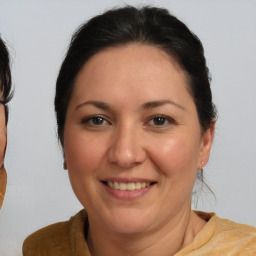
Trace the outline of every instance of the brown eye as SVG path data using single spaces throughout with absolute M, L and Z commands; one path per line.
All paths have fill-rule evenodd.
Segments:
M 164 125 L 166 122 L 167 121 L 166 118 L 165 118 L 161 116 L 158 116 L 153 118 L 154 125 Z
M 102 125 L 104 123 L 104 119 L 101 117 L 93 117 L 92 119 L 91 117 L 91 122 L 95 125 Z
M 94 126 L 105 126 L 110 124 L 109 121 L 108 121 L 102 116 L 91 116 L 89 117 L 88 117 L 82 120 L 82 124 L 86 124 L 85 125 L 93 127 Z
M 162 115 L 156 115 L 152 117 L 151 117 L 149 121 L 148 120 L 148 125 L 152 127 L 157 127 L 162 128 L 169 127 L 171 125 L 176 123 L 172 118 Z

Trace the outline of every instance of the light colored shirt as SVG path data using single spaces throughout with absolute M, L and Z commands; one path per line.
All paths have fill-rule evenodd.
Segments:
M 226 256 L 256 256 L 256 228 L 243 224 L 239 224 L 229 220 L 220 218 L 213 213 L 196 212 L 201 217 L 208 222 L 196 236 L 191 244 L 187 246 L 173 256 L 175 256 Z M 87 232 L 87 216 L 86 212 L 82 210 L 68 221 L 54 224 L 44 228 L 32 234 L 24 241 L 23 248 L 23 256 L 64 256 L 68 255 L 73 256 L 90 256 L 90 255 L 85 236 Z

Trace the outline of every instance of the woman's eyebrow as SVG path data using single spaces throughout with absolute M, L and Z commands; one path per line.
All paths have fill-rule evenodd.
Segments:
M 165 99 L 164 100 L 160 100 L 152 101 L 147 102 L 142 105 L 142 109 L 146 109 L 146 110 L 158 107 L 163 105 L 170 104 L 171 104 L 183 110 L 185 110 L 185 108 L 177 103 L 173 101 Z M 98 108 L 106 110 L 111 110 L 112 108 L 110 105 L 104 102 L 91 100 L 82 103 L 78 105 L 77 105 L 76 109 L 78 109 L 86 105 L 92 105 Z
M 148 109 L 156 108 L 157 107 L 167 104 L 171 104 L 183 110 L 185 110 L 185 108 L 177 103 L 173 101 L 166 99 L 162 99 L 164 100 L 159 100 L 147 102 L 142 105 L 142 108 L 147 110 Z
M 77 105 L 76 109 L 78 109 L 86 105 L 92 105 L 98 108 L 106 110 L 110 110 L 112 109 L 111 106 L 104 102 L 99 101 L 95 101 L 89 100 L 91 101 L 87 101 L 82 103 L 78 105 Z

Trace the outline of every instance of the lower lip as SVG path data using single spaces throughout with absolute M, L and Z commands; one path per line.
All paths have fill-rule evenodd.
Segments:
M 110 195 L 117 199 L 122 200 L 133 200 L 139 198 L 143 196 L 147 193 L 152 189 L 154 185 L 151 185 L 145 188 L 134 190 L 122 190 L 114 189 L 104 184 L 104 186 Z

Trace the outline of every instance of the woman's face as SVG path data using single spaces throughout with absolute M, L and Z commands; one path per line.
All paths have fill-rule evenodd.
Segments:
M 207 162 L 212 141 L 213 133 L 210 129 L 202 135 L 195 105 L 192 98 L 187 89 L 187 83 L 184 73 L 174 59 L 158 48 L 139 44 L 129 44 L 129 45 L 106 49 L 98 53 L 89 60 L 81 70 L 76 79 L 73 93 L 68 107 L 64 133 L 64 150 L 72 186 L 76 195 L 89 214 L 90 225 L 112 232 L 130 234 L 153 231 L 170 224 L 186 212 L 190 211 L 191 193 L 198 169 L 202 168 L 202 162 Z

